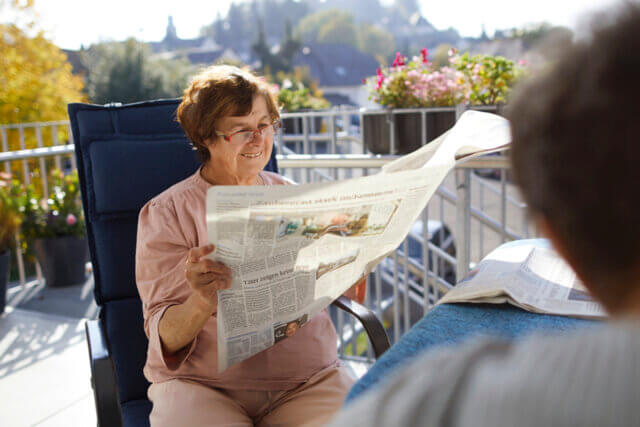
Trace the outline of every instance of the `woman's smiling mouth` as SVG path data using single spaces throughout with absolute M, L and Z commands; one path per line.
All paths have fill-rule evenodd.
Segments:
M 261 152 L 255 153 L 246 153 L 240 154 L 244 157 L 249 158 L 256 158 L 261 156 L 262 154 L 262 150 Z

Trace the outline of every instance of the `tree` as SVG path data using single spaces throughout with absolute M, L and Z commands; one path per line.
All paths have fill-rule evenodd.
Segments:
M 363 52 L 373 55 L 379 61 L 377 62 L 385 63 L 387 58 L 394 54 L 396 50 L 396 45 L 393 35 L 382 29 L 376 26 L 367 24 L 363 24 L 358 27 L 358 48 Z
M 285 29 L 284 40 L 275 52 L 272 51 L 266 41 L 262 19 L 258 19 L 258 38 L 252 45 L 252 49 L 261 61 L 262 67 L 262 71 L 266 71 L 275 73 L 282 72 L 291 72 L 293 68 L 293 58 L 300 47 L 300 42 L 293 37 L 291 27 L 289 20 L 285 20 Z
M 337 17 L 323 25 L 320 29 L 318 33 L 317 41 L 321 43 L 339 43 L 348 44 L 358 48 L 358 40 L 357 31 L 351 15 L 342 15 L 344 16 Z
M 346 12 L 336 9 L 330 9 L 308 15 L 300 21 L 294 33 L 297 38 L 305 42 L 312 42 L 317 41 L 321 30 L 325 26 L 329 25 L 334 21 L 350 23 L 353 25 L 353 16 Z
M 34 36 L 29 36 L 26 31 L 13 24 L 0 24 L 0 123 L 15 123 L 64 120 L 67 116 L 66 105 L 70 102 L 84 101 L 85 97 L 82 92 L 83 82 L 81 77 L 72 75 L 71 66 L 65 54 L 39 32 Z M 34 25 L 30 25 L 30 29 L 34 29 Z
M 398 10 L 402 16 L 406 19 L 410 18 L 413 14 L 421 12 L 417 0 L 395 0 L 395 5 Z
M 12 23 L 0 23 L 0 124 L 7 124 L 67 120 L 67 104 L 71 102 L 84 102 L 86 98 L 82 91 L 83 87 L 83 78 L 72 74 L 72 67 L 64 53 L 50 41 L 46 39 L 42 31 L 37 31 L 37 25 L 33 19 L 32 1 L 13 1 L 7 2 L 0 0 L 0 11 L 15 18 Z M 7 129 L 6 134 L 8 149 L 12 151 L 24 148 L 34 148 L 38 145 L 37 131 L 33 129 L 18 130 L 14 129 Z M 52 145 L 53 130 L 50 126 L 43 129 L 37 128 L 42 142 L 46 145 Z M 66 126 L 58 126 L 56 136 L 58 142 L 66 142 L 70 139 Z M 41 164 L 35 159 L 28 159 L 29 170 L 37 174 Z M 11 166 L 14 176 L 18 177 L 22 176 L 22 165 L 14 161 Z M 51 169 L 52 159 L 47 165 Z
M 174 97 L 180 96 L 193 69 L 189 64 L 182 60 L 160 60 L 150 58 L 150 47 L 132 38 L 122 42 L 115 42 L 103 43 L 93 46 L 82 56 L 89 71 L 87 78 L 87 91 L 92 101 L 100 104 L 112 102 L 128 103 L 151 99 Z

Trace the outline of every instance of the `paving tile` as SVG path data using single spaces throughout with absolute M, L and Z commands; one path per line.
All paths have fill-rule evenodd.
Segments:
M 49 421 L 68 426 L 82 426 L 95 425 L 95 412 L 86 403 L 92 399 L 88 353 L 84 333 L 84 320 L 18 309 L 8 307 L 6 313 L 0 316 L 0 393 L 3 409 L 0 413 L 0 425 L 14 427 L 40 425 Z

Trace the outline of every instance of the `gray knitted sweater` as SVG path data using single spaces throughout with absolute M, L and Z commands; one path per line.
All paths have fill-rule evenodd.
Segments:
M 511 343 L 485 338 L 458 346 L 443 348 L 427 353 L 343 409 L 334 421 L 332 426 L 467 426 L 480 427 L 577 426 L 584 427 L 623 426 L 640 426 L 640 324 L 627 321 L 608 324 L 561 336 L 534 336 L 518 342 Z

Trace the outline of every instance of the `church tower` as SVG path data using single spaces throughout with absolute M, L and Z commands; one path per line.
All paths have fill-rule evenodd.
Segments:
M 171 41 L 176 40 L 178 39 L 176 29 L 171 14 L 168 18 L 168 23 L 165 36 L 164 41 Z

